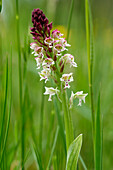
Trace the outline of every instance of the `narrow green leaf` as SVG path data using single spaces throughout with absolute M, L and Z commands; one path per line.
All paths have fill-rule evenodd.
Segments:
M 102 117 L 100 109 L 100 92 L 98 98 L 97 111 L 96 118 L 95 133 L 95 170 L 102 170 Z
M 87 47 L 88 63 L 88 67 L 89 83 L 89 87 L 90 93 L 91 105 L 92 121 L 93 138 L 94 140 L 95 128 L 95 118 L 94 107 L 93 92 L 93 60 L 94 56 L 93 45 L 93 25 L 91 12 L 91 8 L 89 4 L 89 1 L 87 0 L 85 0 L 85 8 L 86 24 L 86 37 Z
M 1 153 L 0 166 L 3 158 L 3 157 L 5 149 L 8 136 L 9 127 L 11 114 L 11 110 L 12 98 L 12 50 L 11 48 L 11 52 L 10 63 L 10 84 L 9 82 L 10 88 L 10 99 L 9 104 L 8 117 L 6 129 L 5 134 L 3 145 L 2 154 Z
M 48 170 L 49 170 L 51 163 L 51 162 L 53 155 L 56 144 L 59 130 L 59 126 L 58 125 L 56 132 L 55 137 L 52 148 L 51 153 L 48 164 L 47 169 Z
M 37 169 L 42 170 L 43 170 L 42 162 L 40 153 L 38 149 L 39 148 L 37 148 L 35 143 L 34 142 L 32 146 L 31 144 L 31 147 L 32 153 L 37 164 Z
M 68 21 L 67 32 L 67 42 L 69 38 L 70 27 L 71 23 L 72 15 L 74 4 L 74 0 L 72 0 L 71 3 L 69 15 Z
M 3 138 L 4 125 L 6 110 L 7 101 L 8 89 L 8 59 L 7 57 L 6 70 L 6 78 L 5 91 L 5 96 L 3 109 L 3 113 L 2 118 L 1 127 L 0 140 L 0 149 L 1 151 L 1 146 Z
M 66 170 L 76 170 L 77 166 L 77 163 L 80 151 L 82 144 L 82 134 L 81 134 L 70 144 L 67 154 L 67 159 L 66 166 Z

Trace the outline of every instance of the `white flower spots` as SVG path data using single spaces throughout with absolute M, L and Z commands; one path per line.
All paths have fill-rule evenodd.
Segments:
M 60 77 L 60 81 L 64 82 L 65 84 L 65 85 L 64 89 L 69 88 L 70 88 L 69 82 L 72 82 L 73 81 L 73 77 L 72 74 L 74 73 L 70 73 L 68 74 L 63 74 L 61 78 Z
M 52 101 L 52 98 L 50 98 L 54 95 L 59 93 L 59 89 L 58 91 L 56 87 L 55 90 L 53 87 L 47 88 L 49 87 L 45 87 L 45 91 L 46 90 L 44 94 L 45 95 L 49 95 L 49 97 L 48 101 Z

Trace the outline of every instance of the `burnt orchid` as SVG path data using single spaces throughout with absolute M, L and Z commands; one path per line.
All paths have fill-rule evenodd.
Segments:
M 32 20 L 33 26 L 31 29 L 31 33 L 33 36 L 34 42 L 30 43 L 30 47 L 33 51 L 32 50 L 32 54 L 37 57 L 35 58 L 37 65 L 37 69 L 41 69 L 38 73 L 40 77 L 40 81 L 44 80 L 46 84 L 50 79 L 55 81 L 54 82 L 54 87 L 56 88 L 50 87 L 45 87 L 45 91 L 44 95 L 49 95 L 49 97 L 48 101 L 52 101 L 52 97 L 53 95 L 57 95 L 59 100 L 63 97 L 59 96 L 67 89 L 65 88 L 70 88 L 70 83 L 74 81 L 73 77 L 73 73 L 65 73 L 65 67 L 77 67 L 77 65 L 75 61 L 74 60 L 74 56 L 68 53 L 67 54 L 68 49 L 71 45 L 67 43 L 66 39 L 64 37 L 63 39 L 63 34 L 58 30 L 56 29 L 52 31 L 52 23 L 49 23 L 49 22 L 42 10 L 38 9 L 34 9 L 32 13 Z M 73 101 L 76 98 L 80 99 L 79 100 L 79 104 L 77 105 L 81 106 L 82 100 L 85 102 L 85 98 L 88 94 L 83 94 L 83 92 L 76 92 L 74 95 L 73 91 L 70 98 L 70 108 L 72 107 Z

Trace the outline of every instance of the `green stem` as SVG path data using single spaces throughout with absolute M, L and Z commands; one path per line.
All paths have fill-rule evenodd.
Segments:
M 25 148 L 24 143 L 24 134 L 23 136 L 24 130 L 23 132 L 24 125 L 24 121 L 23 123 L 24 119 L 23 114 L 24 114 L 22 110 L 23 110 L 22 107 L 22 77 L 21 68 L 22 70 L 21 65 L 21 56 L 20 41 L 20 37 L 19 22 L 19 11 L 18 4 L 18 0 L 16 0 L 16 21 L 17 35 L 17 40 L 18 54 L 18 61 L 19 75 L 19 94 L 20 108 L 21 118 L 22 122 L 21 135 L 21 164 L 22 170 L 24 170 L 24 146 Z
M 66 142 L 67 152 L 69 147 L 69 146 L 72 141 L 73 141 L 73 137 L 72 132 L 73 134 L 72 128 L 73 130 L 72 125 L 72 123 L 70 123 L 70 119 L 71 121 L 70 116 L 68 110 L 68 105 L 66 101 L 66 91 L 64 91 L 62 95 L 62 101 L 64 113 L 64 118 L 66 133 Z
M 43 82 L 42 91 L 42 100 L 41 105 L 40 118 L 40 123 L 39 136 L 39 143 L 40 153 L 42 153 L 42 143 L 43 129 L 43 122 L 44 108 L 44 93 L 43 95 L 45 88 L 44 89 L 45 85 L 44 87 L 45 83 L 46 82 Z

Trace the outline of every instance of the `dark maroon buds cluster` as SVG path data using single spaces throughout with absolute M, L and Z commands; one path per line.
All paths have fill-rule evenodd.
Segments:
M 50 35 L 50 31 L 52 28 L 52 21 L 49 25 L 49 22 L 47 18 L 43 12 L 43 11 L 38 8 L 36 9 L 34 9 L 32 13 L 32 19 L 33 27 L 31 29 L 32 32 L 30 33 L 33 35 L 33 39 L 35 39 L 39 40 L 41 38 L 49 37 Z

